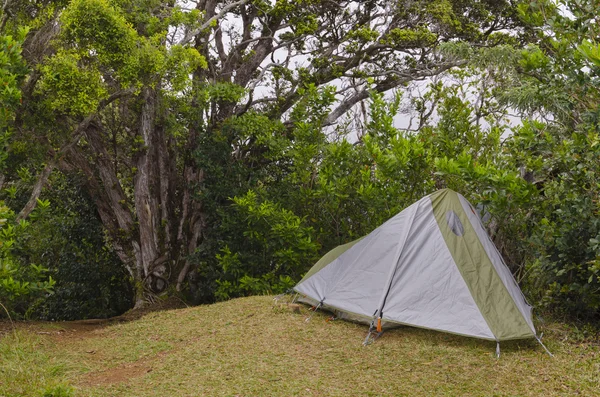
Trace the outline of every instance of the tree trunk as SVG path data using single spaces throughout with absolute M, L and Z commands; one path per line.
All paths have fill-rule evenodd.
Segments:
M 156 155 L 156 103 L 157 99 L 155 91 L 147 86 L 142 89 L 142 98 L 143 102 L 140 119 L 139 135 L 143 138 L 143 146 L 138 155 L 136 165 L 137 171 L 134 178 L 134 198 L 138 227 L 140 246 L 140 261 L 135 264 L 140 278 L 145 281 L 153 270 L 155 261 L 159 256 L 159 243 L 157 234 L 159 225 L 156 218 L 159 214 L 158 201 L 156 195 L 158 189 L 156 185 L 160 176 L 158 171 Z
M 136 128 L 130 135 L 139 143 L 134 156 L 122 160 L 125 164 L 113 161 L 118 154 L 107 151 L 111 143 L 110 135 L 101 121 L 90 123 L 84 133 L 85 144 L 70 147 L 66 157 L 60 164 L 61 169 L 68 171 L 75 169 L 86 175 L 86 186 L 96 205 L 100 219 L 111 237 L 111 244 L 133 278 L 135 285 L 135 307 L 141 307 L 154 296 L 164 291 L 172 281 L 180 291 L 193 264 L 187 259 L 196 249 L 201 238 L 205 218 L 201 205 L 194 197 L 194 192 L 204 179 L 203 171 L 197 169 L 190 154 L 197 143 L 197 131 L 191 132 L 184 150 L 175 151 L 173 138 L 167 134 L 161 120 L 159 88 L 144 87 L 138 99 L 141 105 Z M 132 191 L 127 192 L 123 184 L 123 168 L 134 169 Z M 182 157 L 186 159 L 183 166 L 178 164 Z

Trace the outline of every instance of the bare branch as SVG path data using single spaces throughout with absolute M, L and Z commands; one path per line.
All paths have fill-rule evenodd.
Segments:
M 187 32 L 179 44 L 182 45 L 188 44 L 194 37 L 206 29 L 210 27 L 213 22 L 220 19 L 232 9 L 241 5 L 247 4 L 250 0 L 239 0 L 239 1 L 231 3 L 226 6 L 217 14 L 213 16 L 206 21 L 198 28 L 194 30 Z
M 407 73 L 392 73 L 396 75 L 401 75 L 404 77 L 396 78 L 390 78 L 378 84 L 375 88 L 376 91 L 381 92 L 387 91 L 400 85 L 415 80 L 426 78 L 424 77 L 434 76 L 454 67 L 464 65 L 464 61 L 461 62 L 451 63 L 441 66 L 434 70 L 427 70 L 417 71 L 413 74 Z M 340 103 L 337 108 L 332 111 L 323 122 L 323 126 L 328 126 L 332 125 L 343 115 L 359 102 L 369 97 L 370 92 L 366 89 L 363 89 Z
M 215 28 L 214 38 L 217 51 L 218 55 L 220 59 L 223 64 L 227 61 L 227 56 L 224 49 L 223 41 L 223 37 L 222 30 L 220 24 L 217 23 L 217 25 Z

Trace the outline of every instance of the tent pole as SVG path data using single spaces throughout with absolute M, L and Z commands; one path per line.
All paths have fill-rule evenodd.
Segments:
M 363 346 L 367 346 L 369 343 L 370 337 L 372 332 L 373 331 L 369 330 L 363 343 Z
M 536 335 L 535 337 L 536 339 L 539 343 L 544 349 L 550 357 L 554 357 L 554 355 L 548 350 L 546 346 L 542 343 L 541 338 Z
M 394 262 L 393 262 L 387 277 L 386 283 L 376 311 L 374 321 L 377 316 L 381 319 L 382 317 L 382 311 L 386 300 L 388 295 L 391 288 L 391 284 L 398 267 L 399 261 L 411 231 L 416 214 L 420 207 L 420 200 L 414 204 L 413 212 L 410 215 L 408 225 L 409 225 L 405 235 L 402 240 L 398 246 L 394 255 Z

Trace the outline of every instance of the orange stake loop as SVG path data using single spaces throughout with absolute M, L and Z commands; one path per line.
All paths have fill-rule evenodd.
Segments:
M 376 327 L 378 333 L 382 332 L 381 317 L 378 317 L 377 324 L 377 329 Z

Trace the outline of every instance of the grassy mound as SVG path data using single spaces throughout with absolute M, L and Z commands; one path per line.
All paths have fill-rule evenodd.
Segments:
M 362 347 L 367 327 L 342 321 L 327 321 L 327 313 L 317 313 L 308 324 L 304 307 L 298 315 L 284 306 L 273 306 L 272 297 L 252 297 L 199 307 L 150 313 L 135 321 L 109 324 L 63 323 L 30 324 L 0 336 L 0 396 L 365 396 L 521 396 L 596 395 L 600 389 L 600 345 L 590 340 L 578 340 L 573 333 L 556 324 L 546 327 L 545 342 L 556 357 L 551 359 L 535 341 L 503 342 L 501 359 L 494 358 L 495 343 L 407 327 L 388 331 L 371 346 Z

